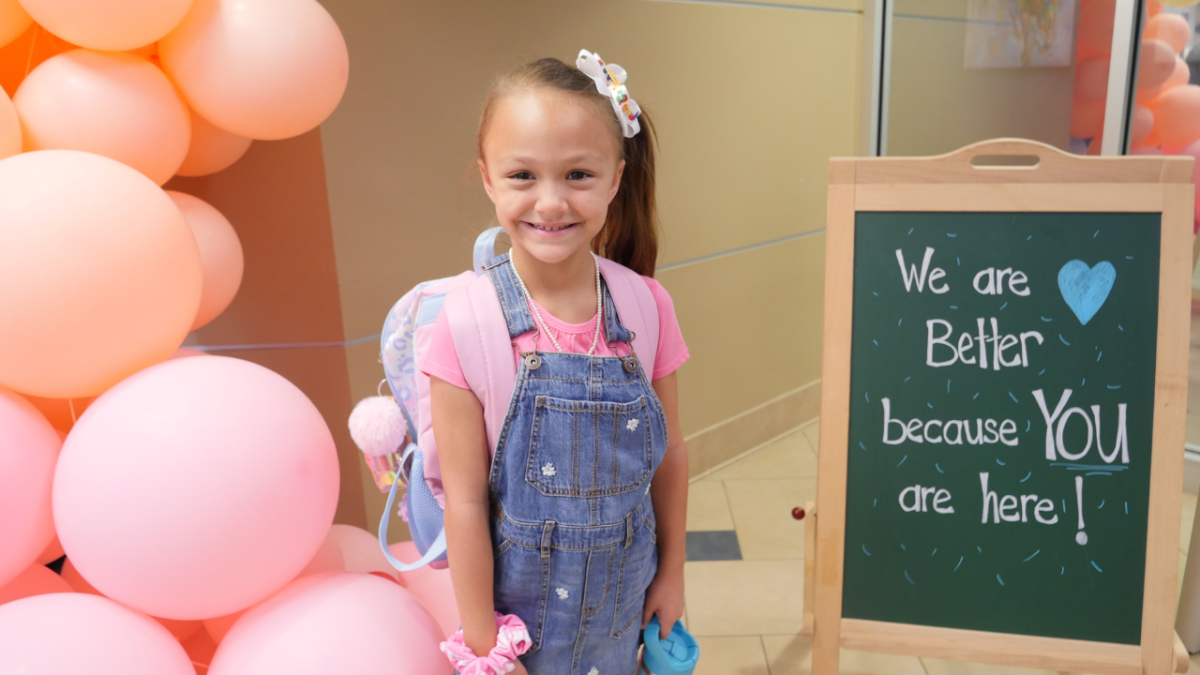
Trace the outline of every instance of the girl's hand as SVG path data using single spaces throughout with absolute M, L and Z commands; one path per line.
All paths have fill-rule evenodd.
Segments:
M 515 670 L 511 671 L 512 675 L 528 675 L 528 672 L 522 663 L 518 660 L 514 662 L 514 669 Z
M 665 639 L 669 634 L 676 621 L 683 617 L 684 599 L 684 583 L 682 570 L 670 570 L 660 567 L 649 587 L 646 594 L 642 626 L 643 630 L 654 615 L 658 614 L 660 625 L 660 639 Z

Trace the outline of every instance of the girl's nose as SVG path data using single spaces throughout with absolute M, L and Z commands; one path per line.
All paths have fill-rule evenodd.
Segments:
M 563 215 L 568 211 L 569 207 L 566 197 L 561 190 L 553 186 L 546 186 L 540 193 L 535 207 L 539 215 L 549 220 L 552 220 Z

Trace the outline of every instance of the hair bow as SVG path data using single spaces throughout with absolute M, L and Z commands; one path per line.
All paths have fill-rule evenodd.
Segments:
M 640 107 L 630 96 L 624 81 L 627 76 L 626 71 L 617 64 L 606 64 L 598 55 L 581 49 L 576 61 L 577 68 L 593 80 L 599 93 L 610 98 L 612 105 L 621 125 L 625 138 L 631 138 L 641 131 L 638 119 L 641 112 Z

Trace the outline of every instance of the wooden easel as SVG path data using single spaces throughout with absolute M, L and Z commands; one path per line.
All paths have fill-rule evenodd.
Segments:
M 1188 670 L 1188 657 L 1174 631 L 1188 362 L 1193 199 L 1191 158 L 1169 157 L 1092 158 L 1069 155 L 1045 144 L 1006 139 L 979 143 L 945 155 L 927 158 L 835 158 L 830 161 L 827 221 L 820 446 L 817 504 L 808 504 L 806 524 L 804 633 L 813 635 L 813 674 L 828 675 L 838 672 L 839 648 L 1115 675 L 1164 675 Z M 1162 214 L 1157 347 L 1150 491 L 1140 646 L 849 619 L 842 617 L 855 230 L 855 214 L 860 211 L 971 212 L 1137 212 Z M 1032 165 L 1013 165 L 1012 156 L 1033 157 Z

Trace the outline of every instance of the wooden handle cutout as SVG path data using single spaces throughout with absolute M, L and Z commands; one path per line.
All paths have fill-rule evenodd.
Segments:
M 973 168 L 982 170 L 999 169 L 1005 170 L 1020 169 L 1035 169 L 1041 163 L 1041 158 L 1035 155 L 1018 154 L 1014 155 L 1005 154 L 1001 155 L 988 155 L 977 155 L 971 158 L 971 164 Z

